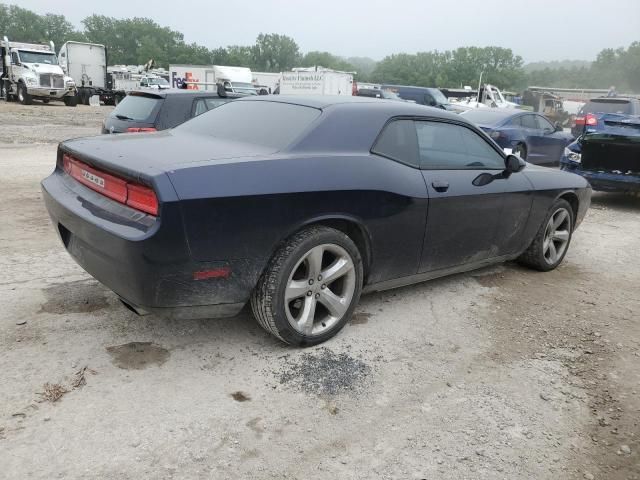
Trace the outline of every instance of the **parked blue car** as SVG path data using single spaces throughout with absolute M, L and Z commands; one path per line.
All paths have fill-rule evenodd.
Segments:
M 584 133 L 574 142 L 567 147 L 561 160 L 561 169 L 581 175 L 588 180 L 594 190 L 614 192 L 640 192 L 640 115 L 634 115 L 619 113 L 598 113 L 589 115 L 589 123 L 585 125 Z
M 513 109 L 473 109 L 461 114 L 468 120 L 474 123 L 487 133 L 500 147 L 510 149 L 516 154 L 531 163 L 538 164 L 551 164 L 558 165 L 564 150 L 574 139 L 570 133 L 565 133 L 560 125 L 555 125 L 542 115 L 535 113 Z

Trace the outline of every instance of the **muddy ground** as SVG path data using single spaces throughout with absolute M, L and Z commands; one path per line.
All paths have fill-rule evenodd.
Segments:
M 578 231 L 563 266 L 545 275 L 511 264 L 364 297 L 354 319 L 338 337 L 321 346 L 302 350 L 284 347 L 260 329 L 247 311 L 232 320 L 177 321 L 135 316 L 71 260 L 57 238 L 42 203 L 38 182 L 53 169 L 56 140 L 97 132 L 108 108 L 80 106 L 74 109 L 55 104 L 26 107 L 0 102 L 0 219 L 0 478 L 74 479 L 319 478 L 364 479 L 640 479 L 640 198 L 596 193 L 589 215 Z

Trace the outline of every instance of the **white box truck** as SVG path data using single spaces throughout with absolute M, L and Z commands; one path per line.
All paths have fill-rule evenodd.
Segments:
M 279 90 L 279 94 L 296 95 L 353 95 L 353 73 L 330 70 L 319 67 L 312 67 L 310 68 L 301 68 L 288 72 L 282 73 Z
M 7 101 L 17 98 L 19 102 L 25 105 L 30 105 L 35 98 L 47 103 L 51 100 L 62 100 L 68 106 L 77 106 L 76 87 L 72 78 L 65 75 L 57 60 L 53 43 L 45 44 L 34 44 L 10 41 L 5 35 L 0 42 L 0 96 Z
M 252 82 L 254 87 L 259 94 L 271 94 L 275 92 L 277 87 L 279 86 L 282 75 L 282 73 L 260 72 L 252 72 Z
M 171 87 L 198 90 L 216 90 L 223 89 L 227 92 L 256 94 L 256 90 L 252 84 L 252 73 L 250 69 L 245 67 L 206 65 L 170 65 L 170 71 Z

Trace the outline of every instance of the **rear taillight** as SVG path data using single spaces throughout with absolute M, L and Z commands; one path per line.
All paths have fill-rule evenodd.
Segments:
M 587 114 L 585 118 L 585 125 L 590 126 L 596 126 L 597 124 L 597 118 L 592 114 Z
M 158 212 L 158 201 L 155 192 L 149 187 L 136 183 L 127 181 L 123 179 L 94 168 L 74 158 L 67 154 L 63 154 L 63 170 L 73 178 L 84 185 L 120 203 L 125 204 L 135 209 L 157 216 Z
M 157 130 L 156 128 L 152 127 L 129 127 L 127 130 L 128 133 L 135 133 L 156 132 Z
M 585 118 L 583 117 L 576 117 L 574 121 L 574 123 L 576 126 L 579 125 L 584 125 L 585 123 Z

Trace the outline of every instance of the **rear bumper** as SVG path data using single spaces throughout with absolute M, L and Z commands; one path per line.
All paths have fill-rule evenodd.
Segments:
M 57 169 L 54 173 L 42 182 L 43 199 L 54 225 L 67 251 L 82 268 L 114 292 L 135 311 L 154 313 L 175 318 L 206 318 L 232 316 L 238 313 L 247 301 L 252 287 L 242 281 L 242 272 L 247 270 L 246 262 L 227 261 L 193 262 L 185 238 L 179 206 L 176 202 L 162 204 L 162 221 L 115 202 L 87 188 Z M 219 268 L 229 268 L 232 274 L 226 278 L 211 278 L 196 281 L 194 273 Z
M 627 174 L 607 172 L 597 172 L 582 169 L 580 164 L 568 161 L 562 161 L 560 166 L 562 170 L 577 174 L 585 178 L 590 184 L 593 190 L 609 192 L 640 192 L 640 175 L 632 174 Z

